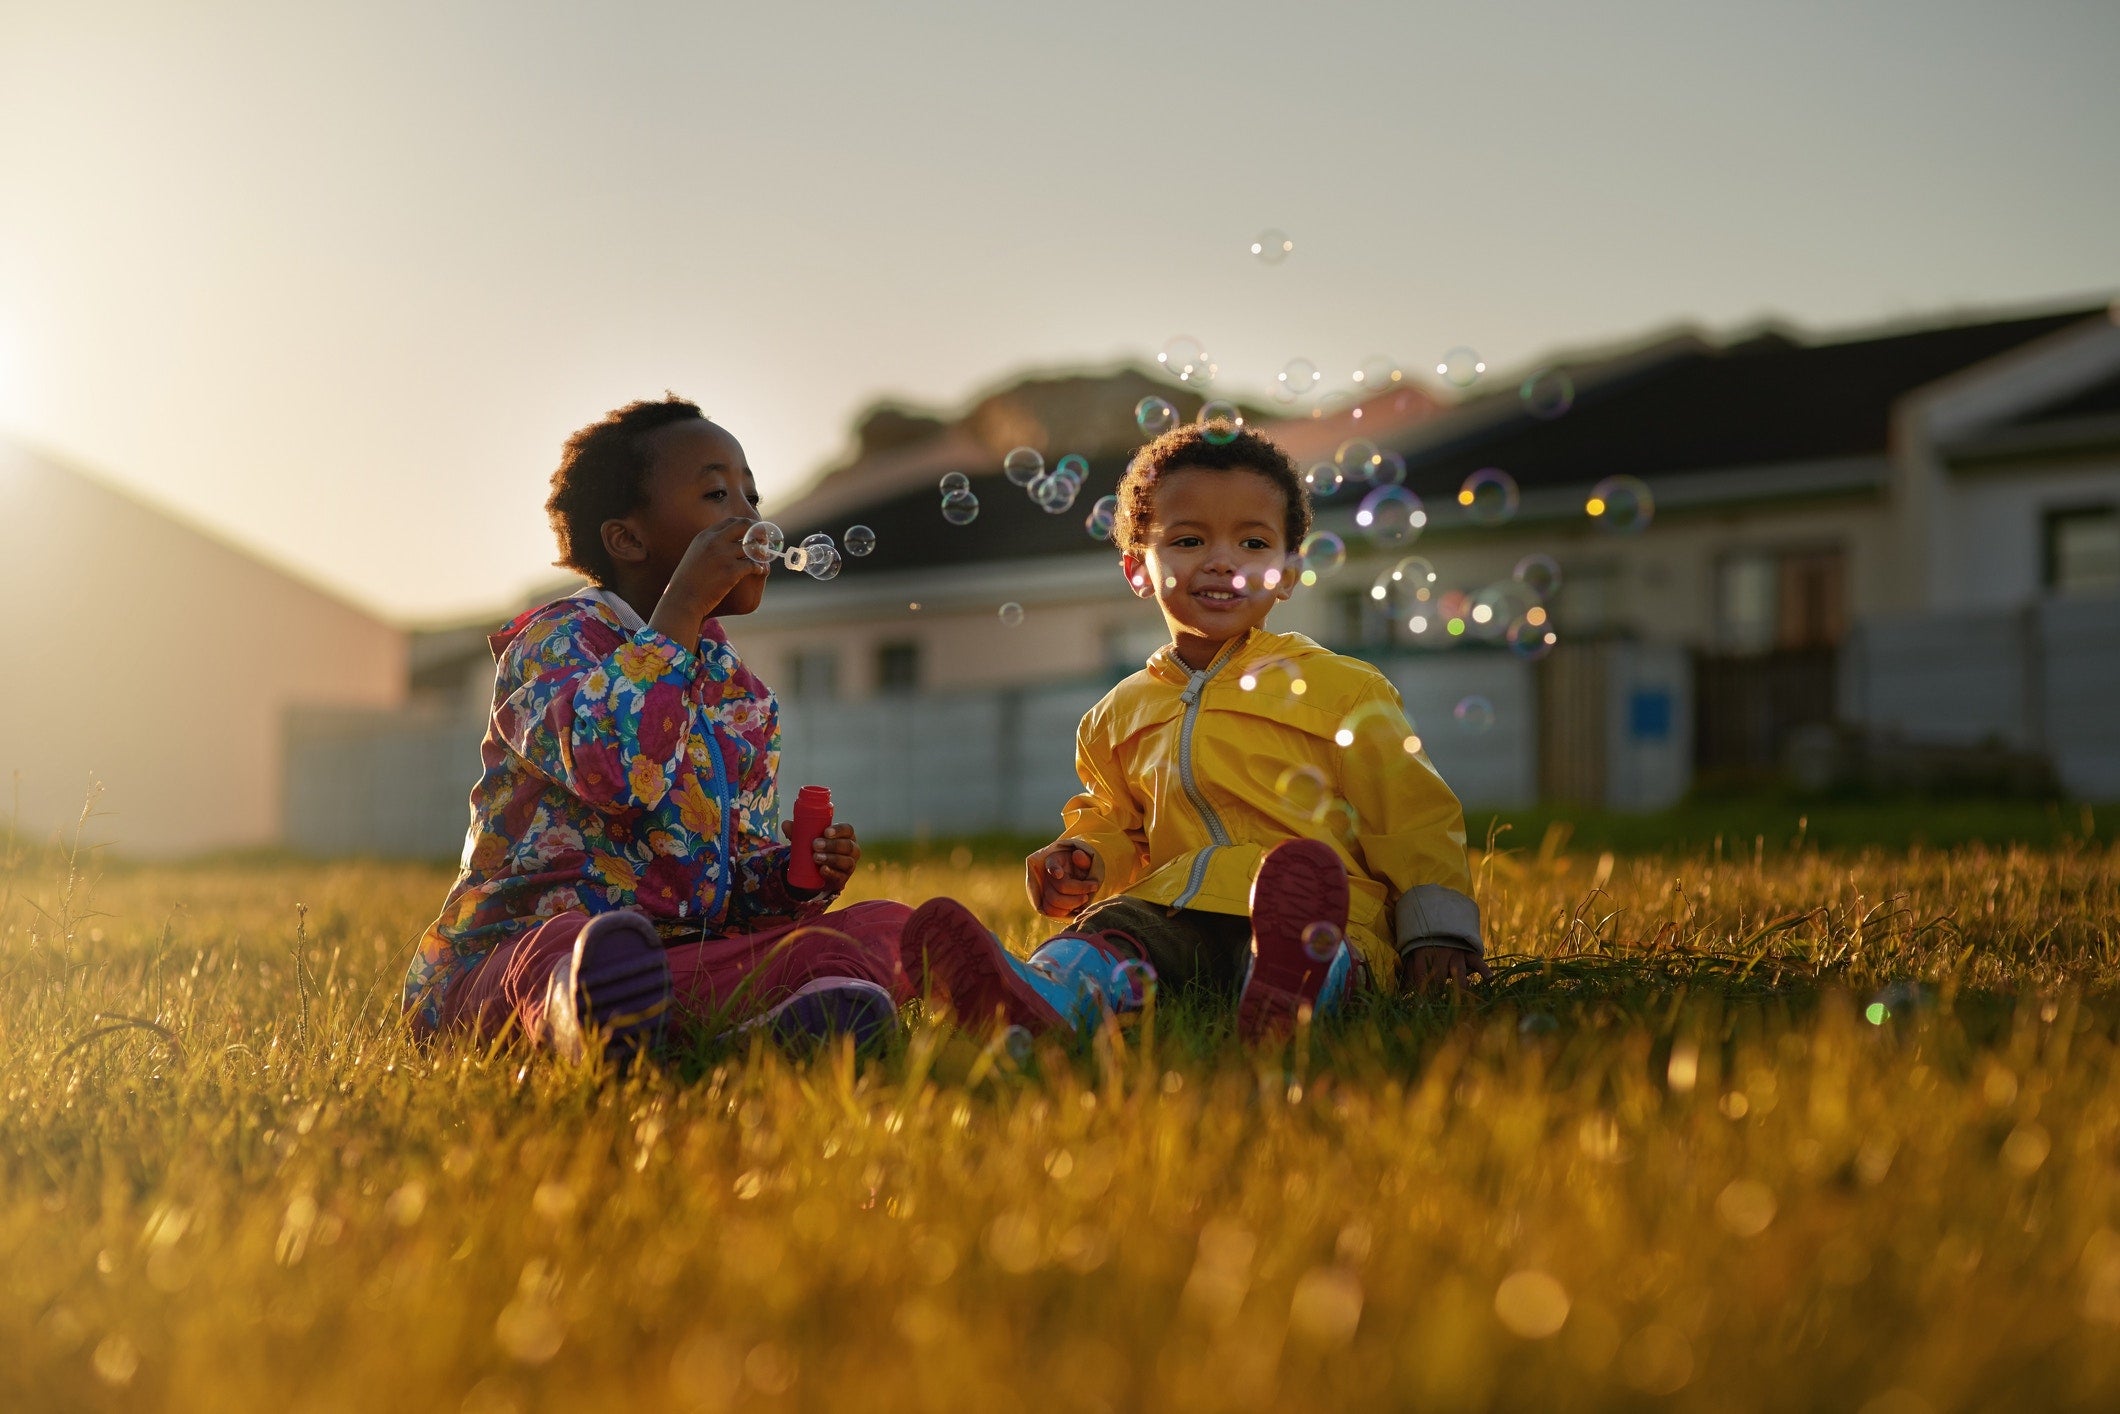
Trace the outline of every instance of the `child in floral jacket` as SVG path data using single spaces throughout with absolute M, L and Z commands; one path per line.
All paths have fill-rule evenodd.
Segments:
M 835 825 L 814 847 L 825 889 L 805 892 L 788 881 L 789 846 L 776 837 L 777 703 L 726 642 L 716 617 L 756 609 L 768 574 L 741 547 L 759 501 L 739 445 L 691 404 L 675 398 L 626 406 L 571 438 L 548 505 L 566 563 L 592 579 L 591 588 L 526 612 L 493 637 L 497 681 L 460 874 L 409 966 L 403 1002 L 417 1033 L 511 1031 L 577 1053 L 592 1033 L 617 1054 L 651 1043 L 673 1012 L 719 1023 L 764 1023 L 789 1041 L 849 1030 L 864 1039 L 895 1026 L 897 1000 L 906 994 L 896 943 L 908 910 L 883 901 L 827 912 L 860 857 L 851 826 Z

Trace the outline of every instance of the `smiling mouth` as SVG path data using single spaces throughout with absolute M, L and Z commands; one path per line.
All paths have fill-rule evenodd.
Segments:
M 1200 588 L 1192 591 L 1192 596 L 1212 604 L 1227 605 L 1242 602 L 1244 595 L 1232 589 L 1220 588 Z

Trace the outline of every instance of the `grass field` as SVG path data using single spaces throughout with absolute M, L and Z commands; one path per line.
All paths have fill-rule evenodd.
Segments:
M 437 868 L 251 862 L 69 874 L 65 859 L 16 860 L 0 891 L 0 1408 L 214 1410 L 973 1409 L 1592 1408 L 1929 1410 L 2120 1406 L 2120 855 L 2062 821 L 2041 846 L 1823 852 L 1785 837 L 1615 857 L 1561 838 L 1480 856 L 1479 886 L 1501 975 L 1465 1005 L 1383 1005 L 1268 1054 L 1244 1052 L 1215 1017 L 1169 996 L 1143 1025 L 1023 1064 L 918 1016 L 891 1054 L 794 1064 L 766 1051 L 695 1045 L 668 1066 L 619 1078 L 457 1043 L 423 1051 L 398 1032 L 394 996 L 407 950 L 447 883 Z M 1034 926 L 1006 863 L 946 856 L 865 871 L 859 896 L 964 896 L 1022 945 Z

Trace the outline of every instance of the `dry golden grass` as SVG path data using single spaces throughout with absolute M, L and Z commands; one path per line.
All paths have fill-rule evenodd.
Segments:
M 1599 860 L 1556 849 L 1484 859 L 1480 887 L 1496 951 L 1525 957 L 1467 1006 L 1384 1006 L 1268 1055 L 1241 1051 L 1216 1018 L 1168 999 L 1151 1024 L 1018 1067 L 951 1030 L 917 1020 L 892 1054 L 795 1064 L 763 1050 L 693 1052 L 623 1079 L 461 1044 L 418 1049 L 394 1025 L 396 979 L 447 879 L 424 867 L 264 865 L 117 870 L 69 889 L 64 863 L 16 866 L 0 909 L 0 1407 L 231 1410 L 927 1409 L 1608 1408 L 1935 1410 L 2120 1405 L 2120 861 L 2107 845 L 2040 850 Z M 1020 944 L 1034 933 L 1012 869 L 892 866 L 865 875 L 862 895 L 967 895 Z

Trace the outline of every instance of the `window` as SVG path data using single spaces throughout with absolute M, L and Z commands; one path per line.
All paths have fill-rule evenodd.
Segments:
M 893 642 L 881 645 L 877 651 L 876 679 L 878 691 L 889 693 L 908 693 L 917 691 L 920 685 L 920 665 L 919 644 L 910 642 Z
M 1774 650 L 1810 650 L 1836 647 L 1846 633 L 1845 559 L 1839 548 L 1795 551 L 1746 551 L 1727 556 L 1718 564 L 1716 598 L 1717 636 L 1723 650 L 1738 654 L 1759 654 Z
M 1378 598 L 1369 587 L 1357 591 L 1345 591 L 1334 596 L 1333 626 L 1330 631 L 1335 644 L 1352 647 L 1376 647 L 1393 642 L 1395 613 L 1393 603 L 1388 597 Z
M 1726 558 L 1719 565 L 1717 595 L 1718 634 L 1724 650 L 1739 653 L 1761 653 L 1774 646 L 1778 603 L 1776 557 L 1766 554 L 1744 554 Z
M 1571 563 L 1565 570 L 1557 598 L 1551 606 L 1559 629 L 1564 635 L 1588 637 L 1606 633 L 1614 628 L 1618 619 L 1620 588 L 1617 566 L 1610 563 Z
M 1110 670 L 1127 674 L 1141 668 L 1148 658 L 1170 641 L 1169 633 L 1161 620 L 1138 619 L 1130 622 L 1108 626 L 1104 633 L 1106 666 Z
M 833 648 L 811 648 L 796 650 L 789 658 L 789 696 L 797 699 L 828 700 L 836 697 L 838 689 L 837 677 L 838 655 Z
M 1777 604 L 1775 647 L 1785 649 L 1835 648 L 1846 634 L 1845 578 L 1842 553 L 1835 549 L 1783 554 L 1777 566 Z
M 2064 594 L 2120 590 L 2120 507 L 2106 505 L 2051 511 L 2046 514 L 2045 557 L 2045 580 L 2048 590 Z

